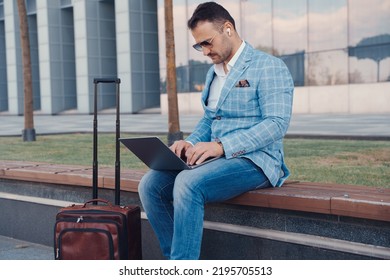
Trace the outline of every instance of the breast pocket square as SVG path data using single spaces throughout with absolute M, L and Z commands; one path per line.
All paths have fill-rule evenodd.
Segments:
M 250 85 L 248 81 L 249 80 L 243 79 L 245 80 L 241 80 L 234 86 L 237 87 L 250 87 Z

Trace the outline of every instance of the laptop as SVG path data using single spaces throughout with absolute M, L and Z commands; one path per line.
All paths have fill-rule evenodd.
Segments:
M 124 145 L 132 152 L 151 169 L 156 170 L 187 170 L 196 168 L 205 164 L 211 161 L 218 159 L 219 157 L 210 158 L 202 163 L 197 165 L 188 165 L 184 160 L 177 156 L 174 152 L 170 150 L 168 146 L 157 137 L 141 137 L 139 138 L 120 138 L 119 141 Z

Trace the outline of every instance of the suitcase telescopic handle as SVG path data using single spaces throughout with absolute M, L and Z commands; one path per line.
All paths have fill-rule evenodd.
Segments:
M 120 79 L 118 78 L 94 78 L 94 84 L 103 83 L 120 83 Z
M 85 208 L 86 208 L 87 204 L 95 203 L 95 204 L 99 202 L 104 203 L 111 207 L 113 207 L 113 206 L 108 200 L 100 199 L 91 199 L 93 200 L 86 201 L 82 207 Z
M 97 102 L 97 88 L 99 83 L 115 83 L 116 85 L 116 144 L 115 148 L 116 152 L 115 161 L 115 204 L 118 205 L 120 204 L 120 146 L 119 142 L 120 134 L 120 105 L 119 107 L 120 100 L 119 87 L 121 80 L 115 77 L 116 78 L 94 78 L 94 102 L 93 109 L 94 113 L 93 122 L 93 172 L 92 181 L 93 191 L 92 198 L 97 200 L 98 196 L 98 163 L 97 156 L 98 158 L 97 148 L 98 144 L 97 129 L 98 125 L 97 122 L 97 109 L 98 111 Z

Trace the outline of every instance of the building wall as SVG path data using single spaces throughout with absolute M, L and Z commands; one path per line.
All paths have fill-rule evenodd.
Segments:
M 291 1 L 277 0 L 228 0 L 219 2 L 226 7 L 235 20 L 237 30 L 241 37 L 253 47 L 281 58 L 290 70 L 295 83 L 294 113 L 390 113 L 390 6 L 388 0 L 295 0 Z M 197 5 L 204 1 L 193 0 L 183 1 L 174 0 L 174 16 L 178 93 L 179 91 L 179 111 L 189 113 L 201 111 L 199 98 L 195 98 L 204 86 L 204 79 L 207 71 L 212 65 L 210 59 L 191 48 L 195 42 L 185 24 Z M 164 0 L 159 0 L 160 53 L 165 53 L 163 10 Z M 161 88 L 165 92 L 166 61 L 164 56 L 160 56 Z M 162 111 L 166 112 L 166 95 L 161 94 Z
M 327 86 L 296 87 L 294 93 L 293 110 L 293 114 L 360 114 L 390 114 L 390 83 L 375 83 L 371 84 L 358 84 Z M 202 114 L 203 110 L 200 102 L 201 96 L 201 92 L 191 92 L 178 94 L 179 114 Z M 162 114 L 168 114 L 168 107 L 167 94 L 161 94 L 161 110 Z
M 22 63 L 19 28 L 14 27 L 19 25 L 16 1 L 4 1 L 3 7 L 4 17 L 4 23 L 6 59 L 7 81 L 7 91 L 8 113 L 20 115 L 23 111 L 23 94 Z
M 28 15 L 33 82 L 34 109 L 45 114 L 56 114 L 69 110 L 79 113 L 93 113 L 93 78 L 121 78 L 121 113 L 134 113 L 146 108 L 159 106 L 160 99 L 158 54 L 157 5 L 156 0 L 125 0 L 121 1 L 107 0 L 25 0 Z M 23 82 L 19 22 L 16 0 L 0 0 L 0 78 L 4 78 L 7 83 L 0 83 L 0 111 L 19 115 L 23 114 Z M 116 107 L 115 86 L 108 84 L 99 84 L 98 110 Z
M 41 109 L 43 113 L 56 114 L 68 109 L 77 109 L 76 93 L 75 54 L 74 34 L 73 11 L 71 7 L 60 7 L 60 1 L 56 0 L 52 1 L 42 0 L 37 2 L 38 33 L 39 41 L 39 59 L 41 95 Z
M 8 109 L 8 104 L 7 100 L 8 100 L 7 79 L 6 57 L 5 40 L 4 18 L 3 18 L 0 13 L 0 112 L 3 111 L 7 111 Z M 0 9 L 2 8 L 0 5 Z
M 135 113 L 147 108 L 161 106 L 162 112 L 166 112 L 165 78 L 166 74 L 165 49 L 164 0 L 26 0 L 30 30 L 33 70 L 33 90 L 35 110 L 45 114 L 56 114 L 69 110 L 79 113 L 91 113 L 93 101 L 93 77 L 119 77 L 121 81 L 121 113 Z M 390 6 L 387 0 L 296 0 L 292 1 L 276 0 L 227 0 L 222 2 L 236 20 L 237 29 L 242 37 L 253 46 L 283 59 L 292 73 L 296 87 L 293 112 L 304 113 L 390 113 L 389 99 L 390 67 Z M 187 20 L 201 0 L 173 0 L 177 74 L 180 112 L 199 112 L 199 93 L 203 87 L 205 73 L 211 65 L 209 59 L 192 49 L 193 39 L 186 26 Z M 15 0 L 0 0 L 0 112 L 19 115 L 23 114 L 23 82 L 18 13 Z M 98 106 L 100 110 L 114 107 L 115 91 L 113 85 L 102 85 L 99 89 Z

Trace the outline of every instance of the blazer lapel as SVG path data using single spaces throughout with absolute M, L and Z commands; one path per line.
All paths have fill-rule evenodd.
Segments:
M 202 96 L 202 104 L 205 108 L 206 106 L 207 100 L 209 95 L 210 87 L 215 75 L 214 68 L 214 66 L 212 66 L 207 73 L 205 83 L 205 88 L 203 89 Z
M 246 45 L 243 51 L 228 75 L 227 79 L 221 93 L 216 109 L 219 109 L 225 100 L 232 88 L 235 86 L 242 75 L 246 70 L 249 66 L 249 62 L 250 62 L 252 55 L 253 49 L 247 42 Z

